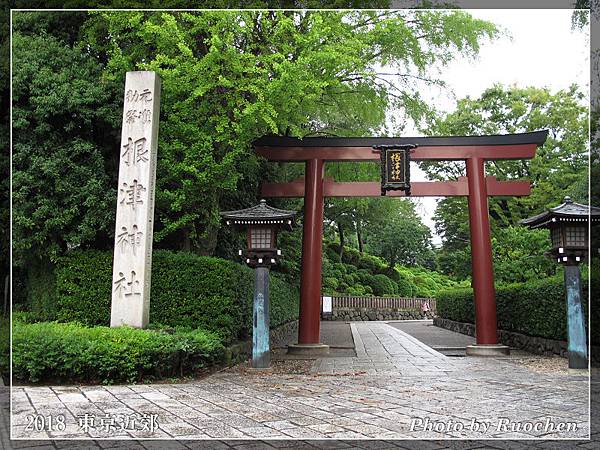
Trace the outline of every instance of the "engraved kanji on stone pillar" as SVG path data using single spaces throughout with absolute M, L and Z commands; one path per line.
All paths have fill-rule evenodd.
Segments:
M 158 128 L 160 104 L 160 79 L 154 71 L 137 71 L 126 73 L 121 144 L 119 151 L 119 173 L 112 288 L 111 327 L 126 325 L 141 328 L 147 327 L 149 319 L 153 224 Z

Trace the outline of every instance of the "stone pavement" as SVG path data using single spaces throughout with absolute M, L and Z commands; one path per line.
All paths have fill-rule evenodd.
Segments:
M 13 387 L 12 432 L 14 438 L 39 439 L 81 438 L 221 439 L 266 439 L 280 441 L 291 438 L 340 440 L 374 438 L 387 440 L 464 438 L 485 439 L 569 438 L 586 439 L 590 431 L 588 416 L 588 377 L 534 373 L 503 359 L 452 358 L 442 355 L 411 336 L 382 322 L 356 322 L 351 326 L 356 348 L 356 356 L 317 359 L 311 375 L 246 374 L 223 372 L 186 384 L 164 384 L 117 386 Z M 53 417 L 54 425 L 48 424 L 40 430 L 28 425 L 36 414 Z M 58 425 L 61 414 L 66 426 Z
M 447 349 L 461 349 L 463 354 L 467 345 L 475 344 L 475 337 L 466 335 L 435 326 L 432 320 L 412 320 L 410 321 L 398 321 L 388 322 L 388 324 L 414 337 L 425 344 L 445 354 Z

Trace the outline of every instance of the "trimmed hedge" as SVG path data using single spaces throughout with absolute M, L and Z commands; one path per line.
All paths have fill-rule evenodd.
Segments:
M 158 250 L 153 253 L 150 311 L 150 323 L 171 326 L 183 326 L 193 328 L 201 328 L 218 333 L 227 342 L 237 339 L 244 339 L 251 335 L 252 323 L 252 304 L 254 280 L 254 270 L 224 259 L 199 256 L 191 253 Z M 86 325 L 108 325 L 110 321 L 111 287 L 112 281 L 112 252 L 91 251 L 74 251 L 59 259 L 55 271 L 55 291 L 52 295 L 56 302 L 55 312 L 51 318 L 63 322 L 76 321 Z M 272 273 L 270 288 L 270 315 L 272 328 L 298 318 L 299 289 L 289 283 L 280 274 Z M 39 298 L 40 303 L 47 304 L 46 300 Z
M 125 327 L 114 328 L 98 327 L 88 328 L 76 323 L 45 322 L 30 324 L 13 321 L 13 374 L 15 379 L 30 382 L 44 381 L 97 383 L 138 382 L 145 378 L 159 378 L 190 375 L 223 359 L 224 348 L 218 335 L 203 330 L 166 332 L 159 330 L 143 330 Z
M 499 329 L 556 340 L 566 340 L 566 307 L 564 281 L 558 278 L 549 278 L 527 283 L 518 283 L 502 286 L 496 288 L 497 319 Z M 459 322 L 475 323 L 473 289 L 456 289 L 449 291 L 442 291 L 437 298 L 437 316 Z M 582 280 L 582 300 L 585 316 L 587 322 L 588 288 L 588 280 Z M 597 335 L 592 342 L 598 342 Z

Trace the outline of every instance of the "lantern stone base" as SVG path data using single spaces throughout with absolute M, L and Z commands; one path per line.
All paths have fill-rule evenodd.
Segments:
M 315 356 L 317 357 L 329 355 L 329 346 L 325 344 L 319 343 L 317 344 L 292 344 L 288 345 L 287 353 L 293 355 L 308 356 L 306 357 Z
M 480 356 L 487 357 L 504 356 L 510 354 L 510 348 L 507 346 L 499 344 L 474 344 L 466 347 L 466 356 Z

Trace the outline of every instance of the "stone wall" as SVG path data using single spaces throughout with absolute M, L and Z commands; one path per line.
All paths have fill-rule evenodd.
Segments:
M 498 330 L 498 336 L 500 343 L 511 347 L 521 349 L 533 353 L 545 355 L 555 354 L 565 357 L 567 356 L 567 341 L 554 340 L 540 337 L 524 335 L 524 334 L 502 330 Z M 436 326 L 471 336 L 475 336 L 475 325 L 470 323 L 463 323 L 437 317 L 433 322 Z
M 337 308 L 330 314 L 322 314 L 322 320 L 357 321 L 374 321 L 378 320 L 382 321 L 389 320 L 414 320 L 431 319 L 435 316 L 433 312 L 425 313 L 419 310 L 405 310 L 395 309 L 373 308 Z
M 500 343 L 536 354 L 549 355 L 555 354 L 563 357 L 567 357 L 567 341 L 553 340 L 545 338 L 530 336 L 514 332 L 510 332 L 503 330 L 498 330 L 498 334 Z M 439 327 L 471 336 L 475 336 L 475 328 L 474 324 L 468 323 L 463 323 L 437 317 L 433 319 L 433 324 Z M 592 346 L 590 358 L 592 367 L 600 367 L 600 346 Z
M 282 347 L 286 346 L 290 341 L 289 337 L 294 336 L 295 338 L 291 340 L 295 343 L 297 342 L 298 320 L 289 322 L 278 327 L 270 330 L 270 344 L 271 348 Z

